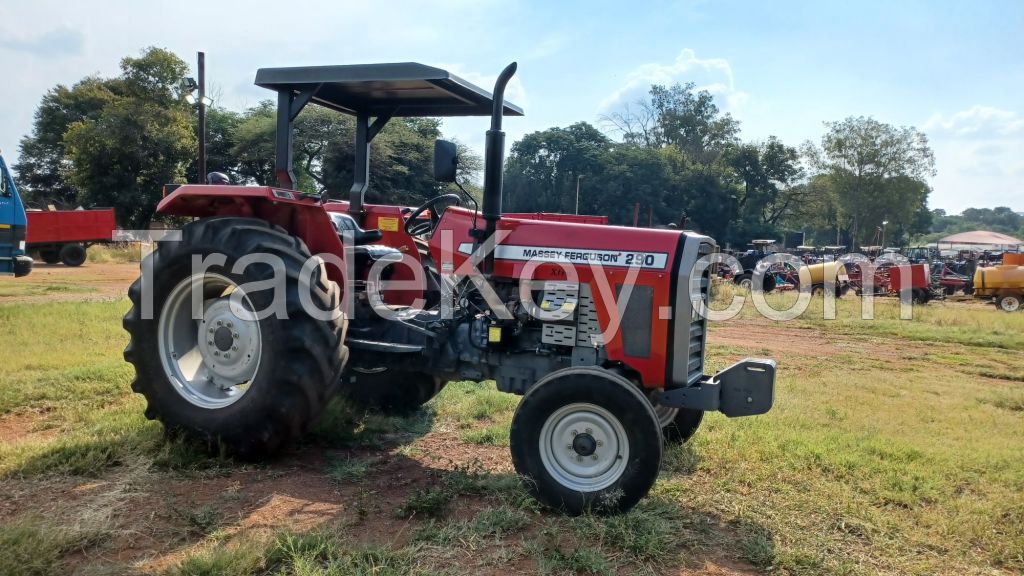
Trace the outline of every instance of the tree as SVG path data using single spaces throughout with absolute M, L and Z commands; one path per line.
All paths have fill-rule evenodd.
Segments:
M 233 132 L 231 154 L 234 161 L 234 169 L 239 184 L 256 185 L 276 185 L 274 161 L 275 156 L 276 108 L 272 101 L 266 100 L 243 112 L 240 119 Z
M 738 221 L 731 232 L 732 240 L 743 242 L 757 236 L 777 236 L 778 224 L 783 217 L 798 209 L 807 189 L 793 187 L 804 176 L 798 149 L 784 145 L 777 137 L 771 136 L 765 141 L 760 143 L 748 143 L 731 146 L 723 153 L 722 162 L 734 172 L 741 182 L 741 191 L 737 199 Z
M 584 213 L 602 213 L 595 210 L 603 193 L 603 183 L 599 176 L 604 173 L 608 162 L 606 155 L 612 144 L 610 139 L 589 123 L 580 122 L 565 128 L 554 128 L 529 134 L 513 144 L 505 167 L 504 208 L 509 211 L 538 211 L 574 213 L 577 181 L 581 186 L 580 211 Z
M 187 69 L 187 65 L 171 53 L 157 48 L 149 48 L 138 58 L 124 58 L 121 63 L 122 75 L 107 84 L 115 95 L 97 114 L 71 123 L 64 132 L 63 141 L 67 158 L 71 162 L 66 179 L 77 189 L 76 198 L 84 204 L 115 207 L 119 222 L 124 226 L 139 228 L 148 226 L 155 206 L 159 202 L 163 184 L 182 180 L 196 149 L 196 141 L 188 108 L 177 96 L 176 85 Z
M 727 113 L 723 114 L 714 102 L 713 94 L 705 90 L 694 92 L 695 84 L 691 83 L 670 86 L 652 85 L 649 100 L 641 100 L 632 107 L 627 105 L 624 110 L 605 117 L 605 121 L 621 134 L 626 143 L 648 147 L 676 146 L 693 160 L 705 164 L 713 163 L 725 148 L 737 142 L 740 124 Z
M 914 218 L 914 214 L 926 205 L 929 188 L 924 179 L 935 174 L 934 157 L 925 135 L 912 127 L 895 127 L 867 117 L 850 117 L 843 121 L 826 123 L 828 130 L 823 137 L 820 150 L 810 144 L 804 149 L 814 167 L 832 180 L 840 219 L 854 241 L 860 243 L 870 242 L 884 219 L 893 222 L 898 228 L 907 227 Z
M 60 84 L 46 93 L 35 113 L 32 132 L 21 140 L 19 163 L 13 167 L 18 174 L 19 184 L 27 201 L 43 206 L 53 204 L 63 207 L 74 207 L 77 203 L 77 195 L 67 178 L 70 162 L 66 155 L 64 136 L 69 126 L 75 123 L 97 118 L 104 108 L 119 97 L 111 89 L 109 81 L 89 76 L 69 88 Z

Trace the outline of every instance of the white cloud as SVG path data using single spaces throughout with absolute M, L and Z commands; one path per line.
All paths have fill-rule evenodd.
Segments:
M 1016 112 L 980 105 L 975 105 L 968 109 L 948 116 L 941 114 L 935 114 L 925 123 L 924 128 L 925 132 L 942 133 L 947 133 L 959 136 L 968 136 L 977 135 L 985 137 L 1000 136 L 1011 136 L 1017 134 L 1024 134 L 1024 118 Z
M 937 175 L 933 182 L 933 193 L 929 204 L 956 212 L 968 207 L 984 207 L 1007 206 L 1019 211 L 1024 209 L 1024 182 L 1021 177 L 1024 173 L 1024 116 L 1016 112 L 982 105 L 976 105 L 952 114 L 935 114 L 922 126 L 930 139 L 936 157 Z
M 671 64 L 652 63 L 642 64 L 628 74 L 625 83 L 618 89 L 603 100 L 600 106 L 601 112 L 608 112 L 645 96 L 652 84 L 669 85 L 676 83 L 694 82 L 698 90 L 706 90 L 717 97 L 725 111 L 736 114 L 749 99 L 749 94 L 736 89 L 734 75 L 728 60 L 721 58 L 699 58 L 693 49 L 687 48 L 682 50 Z
M 83 51 L 85 38 L 82 32 L 67 26 L 62 26 L 36 35 L 28 36 L 6 30 L 0 30 L 0 50 L 8 50 L 39 57 L 63 57 L 80 55 Z

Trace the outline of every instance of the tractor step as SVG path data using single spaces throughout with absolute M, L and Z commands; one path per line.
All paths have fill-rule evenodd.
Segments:
M 405 354 L 417 354 L 423 352 L 423 347 L 418 345 L 405 344 L 377 341 L 365 340 L 353 338 L 348 338 L 346 341 L 347 346 L 352 349 L 364 350 L 378 352 Z

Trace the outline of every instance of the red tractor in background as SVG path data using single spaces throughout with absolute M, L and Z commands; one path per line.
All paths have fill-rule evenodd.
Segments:
M 523 113 L 502 97 L 516 64 L 499 74 L 493 95 L 445 71 L 414 63 L 259 69 L 255 84 L 278 92 L 276 171 L 279 186 L 182 185 L 160 202 L 158 213 L 197 218 L 182 229 L 180 240 L 163 242 L 142 264 L 142 275 L 128 292 L 133 305 L 123 322 L 132 339 L 124 354 L 137 373 L 131 387 L 147 398 L 146 416 L 245 458 L 270 454 L 301 434 L 338 390 L 365 407 L 397 412 L 417 409 L 451 380 L 494 380 L 500 390 L 523 396 L 510 428 L 513 465 L 539 500 L 570 513 L 626 511 L 648 492 L 659 472 L 664 440 L 685 441 L 695 432 L 705 410 L 738 417 L 765 413 L 773 403 L 775 362 L 747 359 L 711 377 L 704 373 L 708 271 L 697 262 L 717 249 L 713 239 L 692 232 L 609 226 L 597 216 L 502 213 L 503 116 Z M 365 204 L 371 141 L 392 117 L 491 116 L 486 142 L 482 210 L 469 194 L 440 193 L 417 208 Z M 356 116 L 354 182 L 346 203 L 292 189 L 292 130 L 295 117 L 310 103 Z M 437 141 L 434 174 L 446 187 L 455 181 L 455 144 Z

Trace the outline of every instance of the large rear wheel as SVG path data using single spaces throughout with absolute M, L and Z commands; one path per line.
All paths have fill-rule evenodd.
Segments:
M 628 511 L 651 489 L 659 472 L 662 453 L 661 427 L 650 403 L 630 381 L 612 372 L 597 368 L 570 368 L 551 373 L 532 387 L 523 398 L 513 418 L 510 435 L 513 465 L 532 492 L 543 503 L 571 514 L 587 512 L 612 513 Z
M 340 311 L 340 289 L 327 278 L 323 265 L 316 265 L 303 277 L 303 265 L 312 256 L 302 241 L 260 220 L 241 218 L 202 219 L 184 227 L 181 242 L 164 242 L 143 263 L 144 274 L 128 291 L 133 305 L 122 322 L 132 338 L 123 355 L 137 370 L 131 387 L 147 399 L 146 417 L 162 421 L 168 431 L 185 433 L 216 449 L 223 447 L 232 454 L 249 458 L 271 454 L 301 434 L 318 416 L 337 387 L 348 353 L 344 343 L 345 320 Z M 204 270 L 193 269 L 193 260 L 215 262 Z M 151 317 L 143 316 L 151 308 Z

